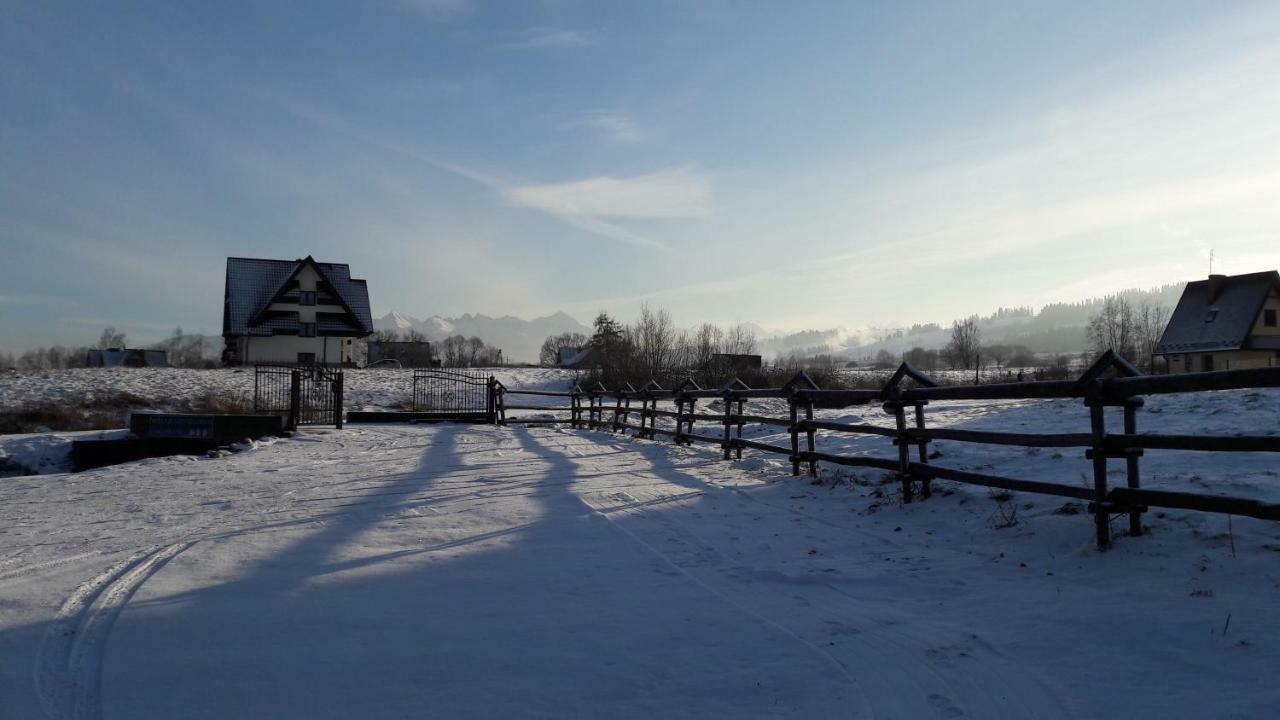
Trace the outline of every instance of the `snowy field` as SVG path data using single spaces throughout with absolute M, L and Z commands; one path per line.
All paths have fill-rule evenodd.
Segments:
M 186 400 L 212 394 L 253 401 L 254 373 L 253 368 L 228 368 L 205 370 L 170 368 L 80 368 L 29 373 L 0 373 L 0 410 L 48 402 L 59 403 L 83 403 L 96 397 L 126 395 L 141 399 L 150 407 L 167 408 Z M 410 402 L 412 397 L 413 371 L 406 369 L 348 369 L 344 374 L 347 409 L 391 409 Z M 568 389 L 573 373 L 555 369 L 529 368 L 494 368 L 465 371 L 494 376 L 508 385 L 517 384 L 528 389 Z
M 153 459 L 89 472 L 0 478 L 0 718 L 692 717 L 1273 718 L 1280 691 L 1273 678 L 1280 649 L 1280 523 L 1155 508 L 1144 516 L 1147 536 L 1124 538 L 1122 517 L 1114 550 L 1098 553 L 1084 504 L 936 481 L 934 498 L 904 506 L 884 473 L 823 467 L 819 479 L 790 477 L 785 459 L 746 452 L 745 460 L 726 464 L 713 447 L 684 448 L 597 432 L 491 426 L 391 425 L 308 430 L 225 457 Z M 1139 431 L 1269 435 L 1280 429 L 1280 391 L 1266 390 L 1151 397 L 1139 415 Z M 1150 452 L 1142 460 L 1144 486 L 1280 500 L 1280 465 L 1272 455 Z M 1089 418 L 1078 400 L 993 403 L 940 402 L 928 407 L 928 426 L 1034 432 L 1084 432 Z M 938 442 L 936 463 L 1016 477 L 1089 485 L 1084 453 Z M 821 451 L 894 456 L 887 438 L 819 434 Z M 196 392 L 196 377 L 225 384 L 237 373 L 168 371 L 166 392 Z M 556 371 L 517 371 L 503 381 L 513 386 L 559 389 L 569 380 Z M 818 413 L 850 422 L 892 423 L 878 406 Z M 56 456 L 57 434 L 0 437 L 0 445 L 43 445 Z M 374 407 L 396 388 L 350 375 Z M 119 371 L 120 386 L 146 389 L 145 371 Z M 751 402 L 749 414 L 782 414 L 782 402 Z M 778 429 L 756 427 L 750 438 L 785 445 Z M 29 383 L 27 395 L 53 392 Z

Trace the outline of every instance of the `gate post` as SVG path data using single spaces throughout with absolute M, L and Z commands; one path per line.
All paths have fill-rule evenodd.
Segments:
M 344 419 L 343 415 L 344 405 L 344 374 L 339 370 L 336 374 L 335 378 L 332 382 L 333 402 L 333 409 L 336 429 L 343 429 L 344 425 Z
M 492 375 L 488 377 L 487 390 L 487 400 L 486 413 L 490 424 L 497 424 L 496 403 L 496 378 Z
M 301 373 L 298 369 L 291 370 L 290 385 L 289 410 L 289 416 L 287 424 L 289 430 L 296 431 L 299 425 L 301 405 Z

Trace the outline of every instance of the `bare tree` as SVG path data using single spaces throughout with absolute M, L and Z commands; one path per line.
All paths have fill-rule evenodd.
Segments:
M 1145 366 L 1150 374 L 1155 372 L 1155 352 L 1160 339 L 1168 322 L 1170 314 L 1169 308 L 1165 306 L 1142 303 L 1135 315 L 1135 340 L 1136 354 L 1133 359 L 1140 367 Z
M 723 332 L 713 324 L 703 323 L 695 331 L 691 341 L 690 356 L 690 363 L 697 373 L 706 380 L 710 382 L 716 379 L 711 377 L 715 356 L 720 353 L 723 336 Z
M 747 324 L 738 324 L 727 331 L 724 338 L 724 352 L 728 354 L 752 355 L 757 353 L 757 343 L 754 331 Z
M 975 315 L 963 320 L 957 320 L 953 322 L 951 338 L 944 352 L 954 367 L 970 368 L 976 364 L 981 350 L 981 335 L 977 323 L 978 317 Z
M 635 324 L 629 329 L 636 360 L 642 373 L 651 377 L 657 377 L 674 365 L 674 354 L 677 337 L 670 315 L 663 308 L 654 313 L 646 303 L 641 306 L 640 314 Z
M 101 349 L 114 348 L 121 348 L 125 347 L 126 338 L 125 333 L 116 331 L 115 327 L 107 327 L 102 332 L 96 347 Z
M 590 338 L 580 333 L 567 332 L 559 335 L 551 336 L 544 341 L 539 354 L 539 363 L 545 367 L 552 367 L 559 364 L 561 350 L 567 348 L 579 349 L 587 347 Z
M 1087 330 L 1089 350 L 1096 355 L 1110 349 L 1126 359 L 1137 359 L 1137 331 L 1135 314 L 1132 305 L 1124 298 L 1118 295 L 1106 296 L 1098 313 L 1089 319 Z

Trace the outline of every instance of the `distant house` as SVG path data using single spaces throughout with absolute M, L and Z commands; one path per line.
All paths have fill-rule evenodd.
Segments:
M 367 363 L 371 364 L 386 360 L 395 360 L 403 367 L 436 367 L 440 365 L 440 361 L 436 357 L 431 343 L 426 341 L 368 341 Z
M 1156 348 L 1156 354 L 1165 358 L 1170 372 L 1177 373 L 1280 366 L 1280 326 L 1276 320 L 1280 310 L 1280 274 L 1277 270 L 1233 276 L 1210 275 L 1208 279 L 1188 283 Z
M 282 260 L 232 257 L 227 259 L 223 329 L 224 344 L 223 361 L 228 364 L 281 363 L 348 364 L 353 340 L 373 334 L 373 327 L 366 281 L 351 278 L 348 264 L 319 263 L 309 256 L 298 260 Z
M 583 367 L 589 364 L 591 352 L 590 347 L 561 347 L 558 353 L 557 366 L 563 368 L 576 368 Z
M 169 367 L 166 350 L 153 350 L 122 348 L 109 348 L 107 349 L 91 349 L 87 351 L 86 367 Z
M 713 367 L 720 372 L 735 373 L 753 369 L 760 369 L 762 365 L 762 356 L 753 354 L 714 353 L 712 357 Z

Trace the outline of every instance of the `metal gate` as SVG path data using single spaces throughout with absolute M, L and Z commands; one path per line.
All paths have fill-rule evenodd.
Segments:
M 343 374 L 341 369 L 321 366 L 256 365 L 255 373 L 254 412 L 286 415 L 290 429 L 302 425 L 333 425 L 340 429 L 343 425 Z
M 435 368 L 418 368 L 414 370 L 413 407 L 414 413 L 426 413 L 446 419 L 469 420 L 493 422 L 495 417 L 493 393 L 494 377 L 479 373 Z

